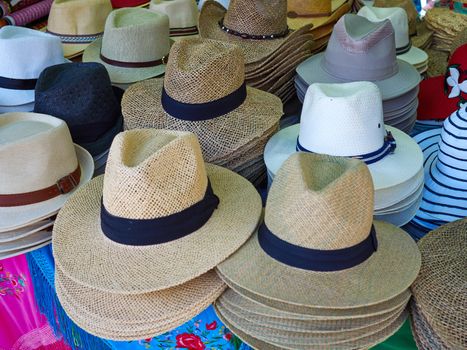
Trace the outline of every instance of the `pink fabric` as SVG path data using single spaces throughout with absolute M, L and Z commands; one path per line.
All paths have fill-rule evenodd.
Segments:
M 69 350 L 70 348 L 61 341 L 57 340 L 45 317 L 39 313 L 35 302 L 35 298 L 28 266 L 25 255 L 23 254 L 16 257 L 0 260 L 0 350 Z
M 12 13 L 8 16 L 4 17 L 13 25 L 20 26 L 24 26 L 37 20 L 47 16 L 49 14 L 50 10 L 53 0 L 42 0 L 42 1 Z

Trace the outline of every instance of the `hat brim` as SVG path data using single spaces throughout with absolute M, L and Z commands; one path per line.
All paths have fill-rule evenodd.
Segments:
M 415 88 L 420 83 L 420 73 L 410 64 L 397 58 L 398 72 L 391 77 L 383 80 L 373 81 L 378 87 L 381 92 L 383 100 L 391 99 L 402 95 Z M 331 75 L 322 68 L 322 60 L 324 57 L 324 53 L 320 53 L 311 57 L 307 60 L 299 65 L 296 70 L 298 75 L 309 85 L 313 83 L 337 83 L 348 82 L 349 80 L 340 79 Z
M 414 189 L 414 184 L 418 185 L 417 176 L 423 167 L 423 155 L 418 145 L 410 136 L 395 128 L 385 125 L 386 129 L 391 132 L 396 142 L 397 147 L 393 153 L 388 155 L 379 161 L 369 165 L 368 167 L 372 176 L 375 190 L 375 209 L 381 209 L 397 203 L 411 194 Z M 264 155 L 265 163 L 271 175 L 275 175 L 285 160 L 292 154 L 297 152 L 296 149 L 297 140 L 301 126 L 297 124 L 283 129 L 271 137 L 265 148 Z
M 252 184 L 245 179 L 229 170 L 210 164 L 205 164 L 214 193 L 220 198 L 220 204 L 203 227 L 184 237 L 167 243 L 143 246 L 133 246 L 116 243 L 105 236 L 101 229 L 100 214 L 103 185 L 103 175 L 94 179 L 75 194 L 61 209 L 54 226 L 53 239 L 53 252 L 56 264 L 70 278 L 82 285 L 111 293 L 137 294 L 161 290 L 182 284 L 209 271 L 239 248 L 254 232 L 258 224 L 262 208 L 260 196 Z M 152 264 L 149 272 L 147 264 Z
M 100 55 L 103 37 L 96 40 L 87 46 L 83 53 L 82 62 L 97 62 L 104 65 L 108 72 L 112 83 L 121 84 L 133 83 L 136 82 L 159 76 L 165 73 L 166 65 L 162 64 L 153 67 L 137 68 L 128 68 L 115 66 L 108 64 L 101 59 Z M 173 42 L 171 39 L 171 45 Z
M 406 62 L 414 66 L 420 66 L 423 64 L 427 64 L 428 60 L 428 54 L 424 51 L 414 46 L 412 46 L 409 51 L 403 54 L 397 55 L 397 58 Z
M 254 234 L 241 249 L 217 267 L 221 274 L 241 287 L 253 293 L 270 299 L 292 304 L 317 308 L 337 309 L 342 308 L 353 308 L 374 305 L 391 299 L 400 294 L 410 286 L 416 277 L 420 268 L 421 260 L 420 252 L 411 237 L 399 228 L 387 223 L 376 221 L 374 222 L 378 243 L 378 249 L 364 262 L 352 268 L 333 272 L 318 272 L 296 268 L 284 264 L 274 259 L 264 252 L 258 241 L 258 233 Z
M 20 105 L 14 106 L 0 106 L 0 113 L 20 112 L 32 112 L 34 109 L 35 102 L 34 101 L 32 102 Z
M 25 237 L 19 238 L 14 241 L 0 243 L 0 254 L 25 249 L 42 243 L 51 240 L 51 231 L 45 230 L 41 230 L 33 233 Z
M 278 123 L 283 113 L 283 108 L 281 100 L 272 94 L 247 86 L 247 96 L 245 100 L 239 107 L 232 111 L 216 118 L 198 121 L 186 121 L 170 116 L 163 108 L 161 102 L 161 96 L 164 83 L 162 79 L 152 79 L 131 86 L 125 93 L 122 102 L 122 111 L 124 118 L 124 126 L 125 130 L 141 128 L 150 128 L 189 131 L 196 134 L 200 142 L 204 158 L 208 162 L 216 163 L 219 159 L 230 156 L 237 150 L 254 140 L 256 141 Z
M 21 249 L 9 251 L 10 252 L 0 253 L 0 260 L 2 260 L 8 258 L 17 256 L 23 254 L 39 249 L 51 243 L 50 239 L 36 245 Z
M 399 227 L 401 227 L 410 222 L 416 214 L 419 208 L 422 198 L 422 193 L 420 193 L 411 204 L 411 205 L 406 208 L 400 210 L 396 212 L 385 213 L 377 214 L 375 212 L 374 216 L 375 220 L 379 220 L 387 222 Z M 423 186 L 420 187 L 423 188 Z
M 76 189 L 71 192 L 45 201 L 29 205 L 10 207 L 0 207 L 0 232 L 4 232 L 22 228 L 29 225 L 51 216 L 57 213 L 67 200 L 77 189 Z M 94 164 L 92 156 L 83 148 L 75 144 L 75 148 L 78 161 L 81 171 L 80 184 L 76 187 L 78 188 L 89 182 L 92 177 L 94 170 Z
M 56 289 L 60 301 L 68 315 L 81 327 L 92 334 L 108 339 L 117 340 L 126 340 L 148 338 L 168 331 L 188 321 L 210 305 L 224 290 L 226 286 L 214 271 L 210 271 L 186 283 L 176 287 L 155 292 L 132 295 L 107 293 L 79 285 L 65 275 L 61 270 L 56 269 Z
M 306 25 L 312 24 L 314 29 L 330 23 L 335 23 L 338 19 L 351 10 L 351 6 L 347 0 L 332 0 L 331 3 L 332 9 L 331 7 L 332 14 L 328 16 L 316 17 L 297 17 L 295 18 L 287 17 L 287 23 L 289 27 L 293 30 L 298 29 Z
M 32 224 L 23 228 L 18 229 L 4 232 L 0 233 L 0 247 L 4 243 L 15 241 L 21 239 L 37 232 L 48 228 L 54 224 L 54 219 L 45 219 Z

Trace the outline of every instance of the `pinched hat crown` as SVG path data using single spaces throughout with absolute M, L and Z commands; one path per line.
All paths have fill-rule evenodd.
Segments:
M 368 237 L 373 221 L 373 197 L 374 193 L 371 175 L 366 165 L 359 160 L 308 153 L 295 153 L 285 161 L 275 177 L 268 196 L 265 214 L 265 225 L 279 238 L 291 244 L 305 248 L 323 250 L 334 250 L 347 248 L 356 245 Z
M 199 143 L 195 135 L 191 133 L 164 130 L 148 129 L 136 129 L 118 134 L 115 138 L 110 150 L 104 177 L 103 196 L 103 203 L 107 211 L 114 216 L 130 219 L 151 219 L 165 217 L 182 211 L 203 199 L 206 192 L 208 181 L 205 167 Z
M 230 94 L 241 87 L 244 82 L 244 72 L 245 68 L 243 55 L 241 50 L 235 45 L 219 41 L 203 39 L 193 39 L 191 40 L 185 40 L 175 43 L 171 49 L 164 80 L 164 88 L 166 92 L 171 98 L 180 102 L 194 104 L 206 103 L 211 101 L 218 100 Z
M 283 33 L 287 30 L 287 0 L 231 0 L 223 21 L 225 27 L 236 32 L 251 35 L 263 35 L 268 36 Z

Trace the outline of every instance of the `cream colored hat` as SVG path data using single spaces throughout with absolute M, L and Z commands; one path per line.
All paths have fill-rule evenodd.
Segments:
M 373 186 L 371 176 L 366 165 L 359 160 L 305 153 L 298 153 L 289 157 L 277 174 L 269 193 L 266 205 L 264 223 L 246 244 L 233 255 L 217 267 L 222 276 L 254 294 L 278 302 L 277 308 L 283 303 L 315 308 L 340 309 L 368 306 L 390 300 L 408 288 L 416 277 L 420 267 L 420 254 L 414 241 L 405 232 L 390 224 L 373 221 Z
M 83 62 L 92 61 L 102 63 L 108 70 L 112 83 L 123 84 L 136 82 L 160 75 L 164 73 L 171 42 L 169 38 L 169 18 L 164 14 L 140 8 L 122 8 L 111 12 L 107 18 L 103 37 L 96 40 L 85 49 L 83 56 Z
M 73 144 L 67 125 L 64 121 L 48 115 L 32 113 L 8 113 L 0 116 L 0 166 L 2 177 L 0 184 L 0 232 L 6 232 L 22 228 L 55 214 L 62 206 L 69 197 L 73 190 L 89 181 L 94 171 L 93 160 L 90 154 L 82 148 Z
M 154 79 L 135 84 L 126 91 L 122 100 L 122 109 L 125 129 L 146 128 L 154 128 L 190 131 L 197 135 L 206 161 L 215 163 L 231 155 L 237 150 L 260 137 L 277 124 L 283 113 L 282 104 L 279 98 L 269 93 L 245 86 L 244 59 L 240 49 L 233 44 L 205 39 L 182 40 L 173 45 L 164 79 Z
M 169 17 L 170 29 L 170 37 L 176 40 L 183 38 L 198 37 L 198 9 L 195 0 L 152 0 L 149 7 L 150 10 L 157 11 L 165 14 Z
M 116 136 L 110 150 L 105 175 L 94 179 L 68 201 L 57 217 L 53 233 L 53 251 L 56 265 L 71 279 L 83 286 L 112 293 L 127 294 L 147 293 L 180 285 L 199 276 L 213 268 L 239 248 L 255 230 L 261 213 L 261 198 L 252 185 L 244 178 L 224 168 L 204 163 L 200 147 L 195 135 L 191 133 L 163 130 L 146 129 L 123 132 Z
M 112 6 L 109 0 L 55 0 L 52 5 L 48 19 L 47 32 L 61 38 L 65 57 L 70 58 L 80 55 L 89 44 L 102 36 L 104 29 L 105 21 L 108 15 L 112 10 Z

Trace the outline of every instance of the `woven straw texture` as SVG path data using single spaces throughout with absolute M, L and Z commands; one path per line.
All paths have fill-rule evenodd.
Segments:
M 434 30 L 432 49 L 435 49 L 450 52 L 453 40 L 458 34 L 467 28 L 467 16 L 457 13 L 446 8 L 434 8 L 426 12 L 425 21 L 429 29 Z
M 422 256 L 422 264 L 420 273 L 412 287 L 413 294 L 418 306 L 435 332 L 446 344 L 456 348 L 467 348 L 467 259 L 465 253 L 467 249 L 467 218 L 443 226 L 427 235 L 418 243 Z
M 71 318 L 77 320 L 79 325 L 92 334 L 102 337 L 118 340 L 123 340 L 147 338 L 163 333 L 184 323 L 211 304 L 222 292 L 226 287 L 213 270 L 191 281 L 179 286 L 156 292 L 134 295 L 121 295 L 102 292 L 81 286 L 68 278 L 57 268 L 56 279 L 57 294 L 63 306 Z
M 271 299 L 297 305 L 320 308 L 350 308 L 376 304 L 389 300 L 407 289 L 416 277 L 420 266 L 420 256 L 416 244 L 405 232 L 394 226 L 380 222 L 375 222 L 378 242 L 378 250 L 364 262 L 350 269 L 332 272 L 316 272 L 291 267 L 274 260 L 261 249 L 256 234 L 236 253 L 217 267 L 222 275 L 241 287 L 255 294 Z M 269 228 L 279 237 L 293 244 L 316 249 L 338 249 L 357 244 L 367 236 L 371 226 L 373 201 L 371 176 L 363 163 L 357 160 L 313 154 L 297 153 L 289 157 L 277 174 L 270 191 L 266 207 L 265 221 Z M 288 280 L 282 279 L 286 275 Z
M 110 151 L 105 175 L 94 179 L 68 201 L 57 217 L 53 235 L 53 251 L 56 263 L 68 277 L 85 286 L 103 291 L 126 294 L 149 292 L 164 289 L 184 283 L 210 270 L 238 249 L 254 231 L 258 223 L 261 211 L 261 198 L 249 181 L 226 169 L 208 164 L 204 165 L 196 138 L 192 133 L 147 129 L 121 133 L 115 138 Z M 197 201 L 205 190 L 206 178 L 201 175 L 205 172 L 208 176 L 214 192 L 220 198 L 220 204 L 205 225 L 188 236 L 161 244 L 142 246 L 133 246 L 115 243 L 106 237 L 101 231 L 100 220 L 101 196 L 108 211 L 114 215 L 121 215 L 127 218 L 152 218 L 167 215 L 183 209 Z
M 442 342 L 433 330 L 427 321 L 424 315 L 422 314 L 417 305 L 413 300 L 410 304 L 411 317 L 410 317 L 412 332 L 417 345 L 418 349 L 423 350 L 447 350 L 452 349 L 443 344 Z
M 332 1 L 330 0 L 287 0 L 287 13 L 293 12 L 300 16 L 310 16 L 314 17 L 327 16 L 331 14 L 332 8 Z

